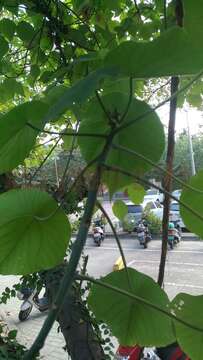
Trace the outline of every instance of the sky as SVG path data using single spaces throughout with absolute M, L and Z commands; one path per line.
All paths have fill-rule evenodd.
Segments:
M 176 119 L 176 133 L 180 133 L 183 129 L 187 129 L 187 116 L 188 118 L 189 125 L 190 127 L 190 131 L 192 135 L 198 133 L 199 129 L 198 126 L 201 125 L 203 126 L 203 112 L 200 111 L 193 108 L 188 108 L 187 115 L 184 110 L 180 109 L 177 110 Z M 157 110 L 158 115 L 159 115 L 162 122 L 166 127 L 168 123 L 169 111 L 169 107 L 166 105 L 161 108 Z

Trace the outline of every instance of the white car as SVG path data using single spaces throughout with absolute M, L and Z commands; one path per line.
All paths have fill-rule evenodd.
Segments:
M 159 201 L 148 201 L 147 197 L 145 200 L 144 198 L 144 201 L 142 205 L 144 209 L 149 210 L 161 220 L 163 219 L 163 207 Z

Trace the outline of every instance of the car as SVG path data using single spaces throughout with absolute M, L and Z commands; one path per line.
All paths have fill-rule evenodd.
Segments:
M 144 210 L 147 210 L 151 212 L 161 220 L 163 219 L 163 206 L 161 204 L 158 200 L 156 201 L 148 201 L 146 200 L 148 199 L 144 199 L 147 201 L 145 201 L 142 203 Z
M 125 231 L 131 232 L 136 230 L 138 222 L 142 219 L 142 217 L 144 209 L 142 205 L 140 204 L 135 204 L 129 201 L 124 202 L 126 203 L 128 210 L 128 212 L 124 218 L 122 224 L 124 232 Z
M 163 193 L 160 193 L 158 189 L 148 189 L 145 196 L 144 197 L 143 203 L 144 202 L 155 201 L 157 200 L 161 202 L 163 202 Z
M 172 195 L 178 199 L 179 201 L 181 194 L 182 190 L 180 189 L 176 189 L 178 190 L 174 190 L 172 193 Z
M 170 205 L 169 220 L 169 221 L 178 223 L 180 225 L 181 229 L 186 229 L 186 227 L 180 215 L 180 211 L 179 204 L 177 201 L 172 201 Z

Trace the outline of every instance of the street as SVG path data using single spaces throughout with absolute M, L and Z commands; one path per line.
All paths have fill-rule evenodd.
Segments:
M 186 240 L 181 242 L 174 250 L 168 251 L 164 287 L 170 298 L 172 298 L 179 292 L 187 292 L 193 294 L 203 294 L 203 242 Z M 121 240 L 128 265 L 157 279 L 159 264 L 161 242 L 157 240 L 150 241 L 148 249 L 141 249 L 136 239 L 129 239 L 125 238 Z M 18 338 L 20 342 L 28 346 L 30 345 L 36 336 L 47 314 L 34 309 L 27 321 L 20 323 L 18 319 L 18 314 L 21 303 L 18 299 L 14 298 L 5 305 L 1 305 L 1 309 L 10 328 L 18 328 Z M 87 268 L 89 275 L 97 277 L 104 275 L 112 271 L 113 264 L 120 255 L 115 242 L 113 238 L 106 238 L 100 249 L 93 244 L 93 240 L 89 237 L 84 253 L 89 255 L 89 259 Z M 45 346 L 42 351 L 43 359 L 61 360 L 69 358 L 62 348 L 64 344 L 62 335 L 57 333 L 57 325 L 56 323 L 48 337 Z M 19 278 L 15 276 L 0 276 L 0 291 L 3 291 L 6 286 L 11 287 Z

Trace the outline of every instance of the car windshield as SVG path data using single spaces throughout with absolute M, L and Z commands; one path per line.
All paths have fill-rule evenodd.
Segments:
M 157 192 L 159 191 L 155 190 L 151 189 L 153 190 L 147 190 L 147 195 L 156 195 L 159 193 Z
M 127 205 L 128 209 L 128 213 L 142 213 L 142 206 L 140 205 Z
M 170 208 L 171 211 L 179 211 L 179 204 L 177 203 L 171 203 Z

